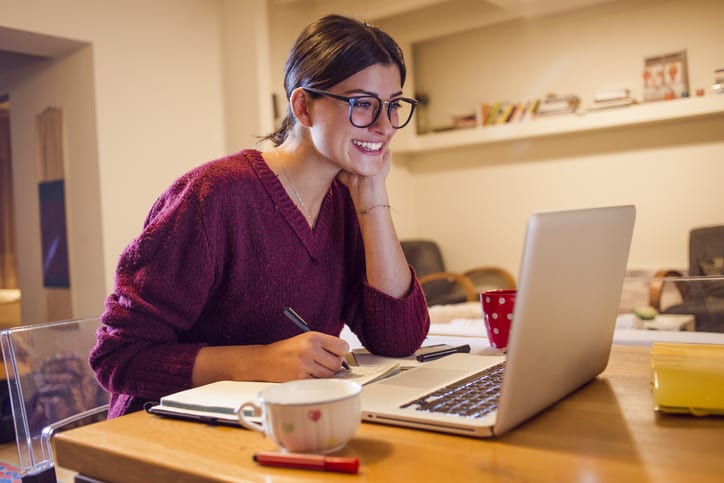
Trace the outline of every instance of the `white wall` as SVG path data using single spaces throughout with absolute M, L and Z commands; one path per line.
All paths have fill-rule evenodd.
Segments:
M 417 89 L 430 95 L 431 101 L 429 109 L 430 124 L 434 126 L 449 125 L 450 115 L 470 112 L 480 101 L 523 101 L 544 96 L 549 93 L 565 94 L 576 93 L 585 102 L 590 101 L 597 90 L 628 86 L 637 100 L 642 98 L 643 86 L 642 75 L 645 58 L 687 49 L 690 89 L 705 88 L 709 91 L 714 79 L 714 69 L 724 65 L 721 54 L 724 36 L 720 21 L 724 16 L 724 3 L 719 0 L 631 0 L 606 4 L 595 7 L 547 17 L 516 20 L 414 44 L 415 78 Z
M 16 226 L 19 283 L 23 294 L 23 320 L 36 322 L 66 318 L 69 312 L 78 316 L 97 315 L 101 308 L 105 290 L 102 282 L 104 275 L 99 183 L 97 156 L 95 108 L 92 95 L 93 85 L 91 47 L 86 47 L 62 59 L 37 63 L 17 71 L 11 92 L 11 137 L 15 205 L 17 213 Z M 48 106 L 63 107 L 66 209 L 66 220 L 69 251 L 69 267 L 71 283 L 71 310 L 60 306 L 64 289 L 43 289 L 41 247 L 36 163 L 36 116 Z
M 76 185 L 94 186 L 98 191 L 95 205 L 100 212 L 101 228 L 87 230 L 86 234 L 102 245 L 100 250 L 87 251 L 83 239 L 71 239 L 70 258 L 102 267 L 103 276 L 79 280 L 70 280 L 85 302 L 78 304 L 76 316 L 87 315 L 91 305 L 98 314 L 102 308 L 102 299 L 111 289 L 115 267 L 121 250 L 138 232 L 153 201 L 170 182 L 189 168 L 226 152 L 224 89 L 235 88 L 225 84 L 223 21 L 234 21 L 225 15 L 225 2 L 214 0 L 155 0 L 151 2 L 132 0 L 121 2 L 78 0 L 73 2 L 0 0 L 0 25 L 14 29 L 86 42 L 92 53 L 92 83 L 83 82 L 86 97 L 55 98 L 52 103 L 69 111 L 75 103 L 81 111 L 90 108 L 94 112 L 97 130 L 87 129 L 79 134 L 77 151 L 97 158 L 95 170 L 85 171 L 79 158 L 72 156 L 67 160 Z M 11 98 L 11 129 L 21 144 L 13 143 L 13 150 L 34 151 L 34 116 L 46 106 L 26 103 L 24 99 L 44 99 L 43 86 L 34 89 L 27 79 L 20 79 L 9 90 Z M 44 314 L 38 312 L 33 302 L 39 290 L 38 271 L 20 281 L 23 292 L 23 319 L 25 323 L 43 320 Z M 244 1 L 229 13 L 242 28 L 245 24 L 247 8 L 258 11 L 259 2 Z M 251 104 L 243 129 L 259 128 L 260 113 L 253 93 L 248 99 Z M 37 217 L 37 205 L 17 205 L 19 224 Z M 35 181 L 26 178 L 15 193 L 36 190 Z M 71 85 L 78 81 L 71 72 L 58 82 Z M 258 65 L 250 65 L 248 74 L 256 78 Z M 252 44 L 237 46 L 245 52 L 257 48 Z M 74 222 L 84 222 L 81 215 L 69 213 Z M 75 129 L 75 122 L 69 118 L 68 134 Z M 13 161 L 17 163 L 35 162 L 24 157 Z M 85 284 L 91 284 L 98 289 L 86 290 Z M 73 228 L 82 234 L 83 226 Z M 84 209 L 95 209 L 85 204 Z
M 418 212 L 418 233 L 441 241 L 450 270 L 462 270 L 481 265 L 501 265 L 514 273 L 518 271 L 526 220 L 532 212 L 614 204 L 636 204 L 638 213 L 629 263 L 630 268 L 687 267 L 689 227 L 723 223 L 724 217 L 720 180 L 724 178 L 724 143 L 704 141 L 700 143 L 654 147 L 636 144 L 643 147 L 635 151 L 585 153 L 583 148 L 566 157 L 497 162 L 498 155 L 504 159 L 517 149 L 542 147 L 539 141 L 527 146 L 516 145 L 485 149 L 483 153 L 461 150 L 456 152 L 464 161 L 456 161 L 452 152 L 445 157 L 419 160 L 412 166 Z M 710 137 L 721 136 L 722 123 L 720 119 L 695 123 Z M 661 136 L 677 138 L 678 125 L 660 129 Z M 567 137 L 555 143 L 577 143 L 581 140 Z M 619 137 L 636 137 L 638 131 L 627 134 L 619 133 Z
M 525 223 L 533 211 L 628 203 L 638 206 L 638 217 L 629 264 L 632 268 L 687 267 L 688 231 L 694 226 L 724 223 L 724 193 L 719 187 L 724 176 L 724 116 L 710 119 L 490 145 L 408 156 L 402 165 L 410 169 L 417 212 L 416 235 L 439 240 L 450 269 L 461 270 L 484 264 L 498 264 L 517 274 Z M 431 95 L 431 124 L 443 125 L 451 114 L 469 111 L 480 101 L 524 100 L 551 92 L 579 94 L 587 102 L 596 90 L 619 86 L 630 87 L 637 98 L 641 99 L 643 58 L 687 48 L 691 89 L 712 86 L 714 69 L 722 66 L 724 2 L 713 0 L 683 2 L 658 0 L 621 2 L 554 17 L 522 20 L 438 39 L 415 45 L 416 88 Z
M 250 144 L 251 136 L 269 131 L 268 96 L 271 89 L 281 89 L 282 65 L 290 43 L 304 24 L 325 12 L 296 10 L 280 25 L 264 0 L 130 0 L 123 2 L 76 0 L 72 2 L 0 0 L 0 26 L 81 41 L 90 49 L 68 60 L 73 73 L 65 72 L 53 90 L 61 97 L 42 97 L 47 80 L 18 79 L 11 89 L 13 133 L 23 140 L 14 150 L 34 150 L 32 117 L 46 106 L 28 101 L 38 96 L 69 111 L 69 172 L 74 182 L 86 187 L 83 206 L 68 215 L 75 231 L 91 238 L 71 240 L 73 270 L 85 270 L 77 300 L 78 316 L 102 309 L 99 293 L 109 293 L 119 252 L 136 235 L 154 199 L 178 175 L 201 162 Z M 528 143 L 514 143 L 408 157 L 397 154 L 389 182 L 399 234 L 404 238 L 423 236 L 440 240 L 452 270 L 494 262 L 517 272 L 524 222 L 531 210 L 631 201 L 640 207 L 631 261 L 632 266 L 686 265 L 686 237 L 690 226 L 724 222 L 723 196 L 718 186 L 724 174 L 724 143 L 721 117 L 695 123 L 640 130 L 627 134 L 565 136 Z M 454 100 L 456 90 L 470 97 L 459 102 L 528 94 L 528 88 L 589 91 L 628 81 L 636 89 L 644 55 L 688 48 L 690 67 L 695 70 L 691 88 L 710 84 L 712 68 L 721 66 L 722 29 L 713 27 L 723 16 L 720 1 L 675 2 L 638 0 L 557 18 L 529 20 L 526 28 L 546 32 L 543 36 L 501 29 L 474 31 L 443 41 L 438 55 L 458 63 L 440 71 L 454 72 L 438 85 Z M 409 81 L 433 92 L 433 86 L 424 84 L 425 58 L 404 48 L 419 77 Z M 553 77 L 550 66 L 576 65 L 575 74 Z M 38 288 L 39 269 L 30 283 L 30 294 Z M 262 24 L 266 15 L 271 28 L 267 39 Z M 92 72 L 87 78 L 76 77 L 84 67 Z M 505 67 L 520 75 L 495 74 Z M 19 189 L 35 192 L 35 181 Z M 32 311 L 26 322 L 43 319 Z M 510 196 L 508 186 L 514 186 L 519 196 Z M 37 204 L 27 213 L 37 217 Z
M 271 104 L 272 87 L 270 65 L 270 51 L 266 0 L 223 0 L 223 47 L 225 124 L 227 141 L 226 148 L 229 153 L 255 146 L 259 136 L 265 135 L 273 129 L 274 123 Z

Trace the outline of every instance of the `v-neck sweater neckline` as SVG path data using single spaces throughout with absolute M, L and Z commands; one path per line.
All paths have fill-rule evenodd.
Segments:
M 275 205 L 277 210 L 296 234 L 307 250 L 310 256 L 316 260 L 321 258 L 325 239 L 329 236 L 331 218 L 333 214 L 332 205 L 335 189 L 335 180 L 327 191 L 322 201 L 314 228 L 310 226 L 304 214 L 297 206 L 284 187 L 278 175 L 269 166 L 263 158 L 262 154 L 257 150 L 250 150 L 250 159 L 252 166 L 268 194 Z

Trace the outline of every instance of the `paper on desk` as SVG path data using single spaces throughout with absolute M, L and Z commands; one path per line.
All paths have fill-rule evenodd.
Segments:
M 380 358 L 375 361 L 369 360 L 354 353 L 357 360 L 360 365 L 356 366 L 350 366 L 350 369 L 342 369 L 335 374 L 333 378 L 350 380 L 358 383 L 364 385 L 375 381 L 398 373 L 401 369 L 399 361 L 395 359 Z
M 457 304 L 435 305 L 428 308 L 431 323 L 435 324 L 442 323 L 447 323 L 454 319 L 467 318 L 480 318 L 482 315 L 481 303 L 477 301 L 472 301 Z
M 430 325 L 429 335 L 444 335 L 470 337 L 485 338 L 487 339 L 486 329 L 482 318 L 456 318 L 447 323 L 434 323 Z
M 359 367 L 384 367 L 393 365 L 397 366 L 399 370 L 405 370 L 420 364 L 415 358 L 414 355 L 404 358 L 396 358 L 380 356 L 372 353 L 363 348 L 358 348 L 353 350 L 353 352 L 357 361 L 360 365 Z M 355 369 L 358 367 L 352 366 L 351 369 Z
M 492 354 L 496 355 L 500 352 L 491 348 L 487 337 L 482 319 L 456 319 L 448 323 L 432 324 L 429 332 L 424 342 L 423 347 L 440 344 L 446 344 L 457 346 L 466 344 L 471 345 L 471 354 Z M 359 364 L 366 365 L 381 365 L 399 363 L 400 369 L 404 370 L 419 366 L 421 363 L 416 360 L 414 355 L 402 358 L 392 358 L 372 354 L 365 349 L 354 334 L 346 326 L 342 333 L 341 337 L 348 342 Z

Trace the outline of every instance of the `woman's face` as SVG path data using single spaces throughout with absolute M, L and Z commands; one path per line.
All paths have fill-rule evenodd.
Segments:
M 352 126 L 349 117 L 349 103 L 340 100 L 322 96 L 312 100 L 309 107 L 312 121 L 310 132 L 317 150 L 333 164 L 340 169 L 362 176 L 368 176 L 376 174 L 382 169 L 389 158 L 389 144 L 396 130 L 391 126 L 387 111 L 387 104 L 383 106 L 377 119 L 372 125 L 362 128 Z M 375 64 L 351 76 L 326 91 L 346 97 L 370 95 L 378 97 L 384 102 L 402 95 L 399 69 L 395 64 L 387 65 Z

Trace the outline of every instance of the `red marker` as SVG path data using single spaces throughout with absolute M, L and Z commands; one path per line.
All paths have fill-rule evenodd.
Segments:
M 262 465 L 291 468 L 317 470 L 338 472 L 345 473 L 358 473 L 359 461 L 357 457 L 333 457 L 321 455 L 294 453 L 268 452 L 257 452 L 253 457 L 254 461 Z

